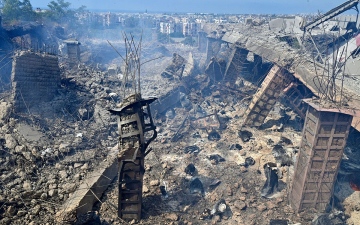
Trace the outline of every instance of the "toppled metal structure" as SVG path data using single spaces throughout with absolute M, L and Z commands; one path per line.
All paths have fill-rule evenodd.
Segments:
M 133 95 L 124 100 L 120 108 L 110 110 L 111 113 L 117 115 L 118 119 L 119 145 L 118 162 L 119 162 L 118 183 L 118 189 L 119 193 L 118 198 L 118 216 L 124 220 L 141 219 L 142 200 L 143 174 L 145 173 L 144 162 L 144 158 L 150 152 L 146 150 L 151 141 L 155 139 L 157 135 L 156 128 L 153 122 L 149 104 L 156 100 L 156 98 L 143 99 L 138 95 Z M 145 133 L 152 131 L 153 135 L 147 141 L 145 137 Z M 142 107 L 145 107 L 149 122 L 145 123 L 145 113 Z
M 331 199 L 340 161 L 343 153 L 350 127 L 360 130 L 360 101 L 354 95 L 358 95 L 357 90 L 352 87 L 352 81 L 342 77 L 342 83 L 325 79 L 326 75 L 332 73 L 327 67 L 327 63 L 316 47 L 317 52 L 312 60 L 307 58 L 312 56 L 304 54 L 300 48 L 295 46 L 303 43 L 294 44 L 297 39 L 295 33 L 302 29 L 308 32 L 325 21 L 351 8 L 356 7 L 359 1 L 347 1 L 347 2 L 325 14 L 314 22 L 305 25 L 303 21 L 299 23 L 300 27 L 291 34 L 275 34 L 260 28 L 241 26 L 222 26 L 220 30 L 214 27 L 209 26 L 207 59 L 215 58 L 219 52 L 219 46 L 223 43 L 231 44 L 233 49 L 228 61 L 224 78 L 237 77 L 240 69 L 247 66 L 247 52 L 251 52 L 259 57 L 272 63 L 273 65 L 252 100 L 245 114 L 243 126 L 251 126 L 260 127 L 263 123 L 280 96 L 284 96 L 286 101 L 293 110 L 305 120 L 301 145 L 291 188 L 290 201 L 296 211 L 300 212 L 310 208 L 323 212 Z M 321 101 L 331 100 L 338 103 L 332 106 L 313 106 L 311 101 L 301 102 L 306 97 L 325 98 Z M 334 67 L 339 66 L 342 70 L 347 71 L 344 64 L 333 62 Z M 276 32 L 290 32 L 281 29 Z M 327 77 L 336 77 L 337 74 L 332 74 Z M 272 26 L 277 27 L 275 21 Z M 286 43 L 281 43 L 282 38 Z M 326 84 L 328 89 L 323 89 Z M 349 33 L 354 32 L 353 28 Z
M 345 145 L 348 137 L 352 119 L 352 114 L 349 115 L 350 111 L 345 110 L 343 111 L 319 106 L 319 103 L 314 103 L 310 100 L 307 100 L 308 106 L 298 158 L 295 167 L 295 173 L 293 179 L 292 187 L 290 195 L 290 202 L 297 212 L 310 208 L 314 208 L 321 212 L 325 211 L 333 194 L 333 188 L 339 168 L 340 161 L 342 158 Z

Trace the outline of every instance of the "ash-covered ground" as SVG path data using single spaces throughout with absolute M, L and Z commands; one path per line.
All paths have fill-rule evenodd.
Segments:
M 262 126 L 258 129 L 242 126 L 245 111 L 260 82 L 268 71 L 266 66 L 258 79 L 248 79 L 254 71 L 251 63 L 239 76 L 235 84 L 225 84 L 206 73 L 206 54 L 193 47 L 176 44 L 163 45 L 155 41 L 144 42 L 143 62 L 161 57 L 142 65 L 141 82 L 142 95 L 162 97 L 180 85 L 185 87 L 179 100 L 163 112 L 154 116 L 159 136 L 149 147 L 153 149 L 145 159 L 146 170 L 144 180 L 142 221 L 123 222 L 117 216 L 117 178 L 111 184 L 87 217 L 77 220 L 69 217 L 69 223 L 86 224 L 257 224 L 269 224 L 271 220 L 286 221 L 290 224 L 309 224 L 318 215 L 312 211 L 296 214 L 289 205 L 288 195 L 298 148 L 300 144 L 303 124 L 299 116 L 282 101 L 277 103 Z M 51 102 L 40 103 L 38 107 L 21 114 L 14 112 L 10 91 L 3 91 L 0 103 L 0 169 L 1 173 L 0 190 L 0 224 L 57 224 L 56 215 L 81 184 L 107 159 L 107 155 L 117 144 L 118 137 L 116 118 L 107 111 L 121 101 L 122 63 L 114 49 L 103 39 L 96 40 L 84 39 L 82 43 L 81 63 L 73 68 L 67 67 L 66 58 L 60 58 L 61 82 L 57 95 Z M 329 214 L 324 214 L 322 221 L 331 221 L 327 224 L 358 224 L 360 212 L 359 193 L 352 190 L 349 185 L 349 176 L 359 170 L 358 159 L 360 152 L 358 148 L 359 133 L 353 129 L 335 188 L 334 204 Z M 184 74 L 178 75 L 179 71 L 170 71 L 178 62 L 174 53 L 183 57 L 185 64 Z M 268 180 L 271 169 L 276 171 L 276 185 Z M 122 52 L 123 42 L 119 41 L 111 43 Z M 222 57 L 226 58 L 230 50 L 222 45 Z

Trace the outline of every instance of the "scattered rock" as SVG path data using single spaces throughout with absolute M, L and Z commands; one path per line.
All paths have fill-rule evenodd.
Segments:
M 242 165 L 246 167 L 251 166 L 255 164 L 255 160 L 251 157 L 247 157 L 245 160 L 245 163 Z
M 221 138 L 220 134 L 216 131 L 214 130 L 212 130 L 208 135 L 208 140 L 213 141 L 219 141 Z
M 82 165 L 80 169 L 83 170 L 87 170 L 89 168 L 89 164 L 87 163 L 86 162 L 83 166 Z
M 83 164 L 81 163 L 74 163 L 73 169 L 74 168 L 75 169 L 83 166 Z
M 194 145 L 193 146 L 189 146 L 185 147 L 184 152 L 184 153 L 188 154 L 186 153 L 192 154 L 190 153 L 194 154 L 198 154 L 200 152 L 200 148 L 198 146 Z
M 224 162 L 225 160 L 223 157 L 218 154 L 214 154 L 212 155 L 211 155 L 207 158 L 210 158 L 208 159 L 214 162 L 214 164 L 218 164 L 220 162 Z
M 204 189 L 203 184 L 200 180 L 199 178 L 193 178 L 190 183 L 189 189 L 190 187 L 190 193 L 199 193 L 204 194 Z
M 193 165 L 195 164 L 189 164 L 185 169 L 185 173 L 190 175 L 193 176 L 195 174 L 196 170 L 195 166 Z
M 27 211 L 21 210 L 19 210 L 16 215 L 19 217 L 22 217 L 27 214 Z
M 248 192 L 246 188 L 242 186 L 241 185 L 240 191 L 243 193 L 247 193 Z
M 16 146 L 15 149 L 16 154 L 17 153 L 21 153 L 25 151 L 26 149 L 26 147 L 22 145 L 18 146 Z
M 176 221 L 180 218 L 179 217 L 177 214 L 173 213 L 168 213 L 170 214 L 166 214 L 165 217 L 167 219 L 172 221 Z
M 230 146 L 230 150 L 242 150 L 243 147 L 239 144 L 234 144 Z
M 42 193 L 40 197 L 42 200 L 46 200 L 48 197 L 47 193 Z
M 245 210 L 247 206 L 245 202 L 240 200 L 236 200 L 234 203 L 234 207 L 238 209 L 239 210 Z
M 230 186 L 228 186 L 225 191 L 226 195 L 228 196 L 232 196 L 233 194 L 232 190 Z
M 158 180 L 151 180 L 150 182 L 150 186 L 159 186 L 160 185 L 160 181 Z
M 247 142 L 251 140 L 249 139 L 251 139 L 253 135 L 250 131 L 244 130 L 240 130 L 238 133 L 238 135 L 241 139 L 243 142 Z
M 6 211 L 6 215 L 10 217 L 14 216 L 17 212 L 17 211 L 16 207 L 11 205 L 11 206 L 8 207 Z
M 57 194 L 57 190 L 56 189 L 52 189 L 48 191 L 49 198 L 50 197 L 52 197 L 56 195 Z
M 265 204 L 261 204 L 257 206 L 257 210 L 259 210 L 261 212 L 265 211 L 267 208 Z
M 76 184 L 74 183 L 65 183 L 67 184 L 63 185 L 63 189 L 65 193 L 71 193 L 75 191 L 76 189 Z
M 16 145 L 17 147 L 17 142 L 13 136 L 11 135 L 13 134 L 5 134 L 5 147 L 9 149 L 15 149 Z
M 70 152 L 70 148 L 68 143 L 61 143 L 58 148 L 60 149 L 58 150 L 62 153 L 69 153 Z
M 147 186 L 143 186 L 143 192 L 145 193 L 149 193 L 149 188 Z
M 63 170 L 59 172 L 59 175 L 61 179 L 65 179 L 69 176 L 68 175 L 67 171 Z
M 26 191 L 32 190 L 32 186 L 30 181 L 25 181 L 23 184 L 23 185 L 24 190 L 28 190 Z

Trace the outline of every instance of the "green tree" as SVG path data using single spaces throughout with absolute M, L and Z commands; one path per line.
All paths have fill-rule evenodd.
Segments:
M 63 0 L 58 0 L 56 1 L 51 1 L 47 6 L 49 7 L 49 11 L 47 12 L 46 16 L 55 21 L 62 22 L 65 20 L 70 19 L 74 16 L 74 12 L 71 10 L 69 8 L 71 4 L 70 2 L 66 2 Z
M 23 0 L 23 2 L 21 4 L 21 10 L 22 14 L 21 18 L 24 20 L 35 20 L 36 16 L 36 14 L 33 9 L 32 4 L 31 6 L 30 0 Z
M 82 13 L 89 12 L 89 11 L 85 5 L 83 5 L 79 7 L 76 11 L 78 13 Z
M 36 14 L 33 10 L 32 6 L 29 0 L 22 0 L 24 1 L 16 0 L 2 0 L 3 7 L 2 9 L 2 13 L 4 21 L 8 22 L 20 20 L 31 20 L 29 21 L 35 20 L 36 16 Z

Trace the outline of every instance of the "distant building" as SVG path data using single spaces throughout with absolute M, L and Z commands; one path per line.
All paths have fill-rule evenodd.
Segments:
M 116 25 L 118 22 L 118 17 L 116 15 L 109 12 L 107 13 L 103 16 L 103 26 L 106 27 L 110 27 Z
M 183 23 L 183 35 L 186 36 L 197 36 L 198 30 L 198 26 L 197 26 L 198 24 L 196 23 L 191 22 L 187 23 Z
M 160 33 L 169 34 L 174 33 L 174 23 L 172 23 L 160 22 Z

